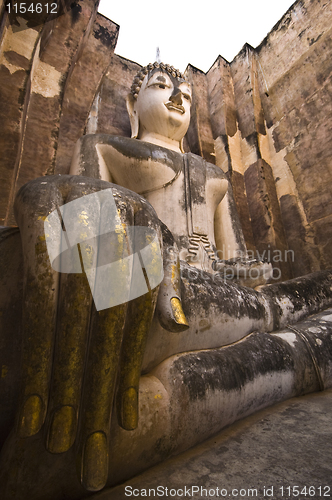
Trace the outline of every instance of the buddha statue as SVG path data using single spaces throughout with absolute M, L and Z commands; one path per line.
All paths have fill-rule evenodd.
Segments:
M 77 144 L 73 158 L 70 173 L 99 178 L 120 185 L 138 193 L 150 202 L 162 222 L 169 228 L 178 246 L 180 259 L 199 269 L 211 272 L 223 268 L 220 257 L 223 248 L 228 247 L 228 256 L 238 260 L 242 257 L 241 264 L 243 268 L 249 265 L 242 231 L 237 239 L 233 237 L 230 215 L 223 212 L 222 201 L 229 187 L 228 180 L 221 169 L 199 157 L 183 151 L 183 139 L 190 122 L 191 91 L 190 84 L 180 72 L 167 65 L 155 63 L 143 68 L 135 78 L 127 99 L 127 107 L 132 129 L 132 140 L 125 138 L 100 134 L 83 136 Z M 260 262 L 255 262 L 257 272 L 249 286 L 256 286 L 266 283 L 271 276 L 271 265 Z M 251 281 L 247 275 L 247 285 Z
M 3 449 L 2 458 L 4 498 L 20 498 L 7 492 L 29 490 L 36 500 L 46 491 L 49 499 L 55 498 L 54 481 L 58 481 L 68 498 L 79 498 L 85 495 L 79 482 L 90 492 L 99 491 L 107 484 L 113 484 L 140 469 L 128 465 L 131 449 L 134 457 L 144 452 L 145 467 L 179 450 L 185 449 L 208 436 L 208 431 L 194 432 L 195 437 L 179 438 L 183 424 L 173 427 L 182 405 L 170 395 L 183 384 L 182 373 L 196 371 L 183 368 L 182 359 L 190 357 L 190 366 L 197 367 L 203 358 L 206 367 L 200 372 L 202 378 L 221 369 L 214 350 L 229 346 L 221 352 L 225 358 L 245 346 L 254 347 L 248 335 L 257 331 L 262 346 L 272 343 L 267 333 L 280 329 L 332 304 L 331 273 L 325 272 L 287 283 L 266 284 L 271 278 L 271 264 L 248 260 L 243 237 L 233 238 L 231 217 L 223 211 L 222 201 L 229 187 L 225 174 L 216 166 L 193 154 L 183 152 L 183 139 L 190 121 L 191 88 L 183 74 L 168 65 L 154 63 L 142 69 L 134 80 L 127 102 L 132 130 L 132 138 L 119 137 L 102 134 L 84 136 L 77 142 L 69 176 L 50 176 L 32 181 L 23 187 L 17 195 L 15 211 L 21 235 L 24 260 L 23 330 L 22 387 L 15 427 Z M 148 228 L 145 241 L 154 244 L 149 262 L 157 263 L 160 252 L 163 257 L 163 278 L 145 292 L 122 303 L 97 311 L 85 272 L 61 273 L 49 258 L 45 220 L 65 206 L 83 199 L 77 221 L 82 230 L 94 220 L 99 221 L 103 218 L 104 202 L 98 201 L 98 208 L 90 204 L 91 196 L 108 191 L 118 210 L 110 237 L 102 241 L 103 251 L 112 263 L 138 251 L 137 242 L 129 228 Z M 188 415 L 197 408 L 199 398 L 216 398 L 223 382 L 218 379 L 215 386 L 204 387 L 188 401 Z M 33 482 L 43 460 L 53 464 L 54 470 L 42 492 Z M 247 376 L 251 381 L 257 381 L 275 355 L 271 347 L 262 349 L 262 365 Z M 161 424 L 157 413 L 171 415 L 165 426 L 173 429 L 172 439 L 162 452 Z M 221 259 L 218 250 L 225 242 L 229 230 L 232 262 Z M 225 279 L 225 272 L 234 265 L 242 272 L 240 283 Z M 279 392 L 271 388 L 271 403 L 294 392 L 285 385 Z M 238 391 L 246 384 L 245 375 L 232 374 L 229 379 Z M 80 263 L 88 262 L 92 246 L 82 244 L 80 248 Z M 277 357 L 287 370 L 293 369 L 289 353 L 283 357 L 279 348 Z M 77 466 L 79 481 L 73 485 L 73 470 Z M 188 391 L 198 392 L 188 377 Z M 305 390 L 316 390 L 311 378 Z M 251 409 L 263 406 L 259 397 Z M 211 433 L 218 431 L 218 424 L 213 422 Z M 115 292 L 123 285 L 115 280 Z M 255 268 L 254 278 L 245 274 Z M 144 275 L 148 274 L 149 263 L 145 264 Z M 271 370 L 280 370 L 273 361 Z M 260 357 L 256 352 L 252 362 Z

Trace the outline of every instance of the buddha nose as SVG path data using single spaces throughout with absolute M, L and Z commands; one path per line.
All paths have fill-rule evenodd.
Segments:
M 182 104 L 182 93 L 180 89 L 176 87 L 175 87 L 172 94 L 169 100 L 175 104 L 180 105 Z

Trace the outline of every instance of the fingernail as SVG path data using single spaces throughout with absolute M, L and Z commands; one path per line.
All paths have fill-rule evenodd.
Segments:
M 174 317 L 175 320 L 178 325 L 183 325 L 184 329 L 188 329 L 189 325 L 186 318 L 182 308 L 181 302 L 178 298 L 174 297 L 171 300 L 171 304 Z
M 122 393 L 121 404 L 121 427 L 127 430 L 133 430 L 137 428 L 138 422 L 138 395 L 136 390 L 132 387 Z
M 41 398 L 37 395 L 33 395 L 28 398 L 25 403 L 21 413 L 21 417 L 19 423 L 19 428 L 18 432 L 20 437 L 24 438 L 32 436 L 38 433 L 43 424 L 44 417 L 43 413 L 43 403 Z
M 76 434 L 76 410 L 71 406 L 64 406 L 55 412 L 50 427 L 47 446 L 48 450 L 52 453 L 62 453 L 68 450 L 73 445 Z
M 82 486 L 89 491 L 99 491 L 105 486 L 108 475 L 108 460 L 107 439 L 105 433 L 98 431 L 89 436 L 86 441 L 83 454 L 82 473 Z

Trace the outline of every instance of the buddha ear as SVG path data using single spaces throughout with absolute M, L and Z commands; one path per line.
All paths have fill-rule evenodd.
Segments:
M 182 138 L 180 142 L 179 148 L 180 146 L 180 151 L 183 153 L 185 153 L 184 148 L 184 138 Z
M 126 100 L 127 110 L 129 115 L 131 128 L 131 138 L 137 138 L 139 129 L 139 118 L 136 110 L 135 109 L 134 110 L 136 101 L 135 99 L 131 93 L 130 92 L 127 96 Z

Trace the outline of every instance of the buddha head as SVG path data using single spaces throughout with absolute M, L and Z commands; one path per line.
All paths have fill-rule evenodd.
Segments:
M 183 152 L 183 138 L 189 126 L 190 118 L 191 94 L 190 84 L 179 71 L 168 65 L 156 62 L 141 69 L 134 79 L 130 93 L 127 98 L 127 105 L 132 131 L 132 138 L 137 138 L 144 141 L 149 142 L 177 151 Z

